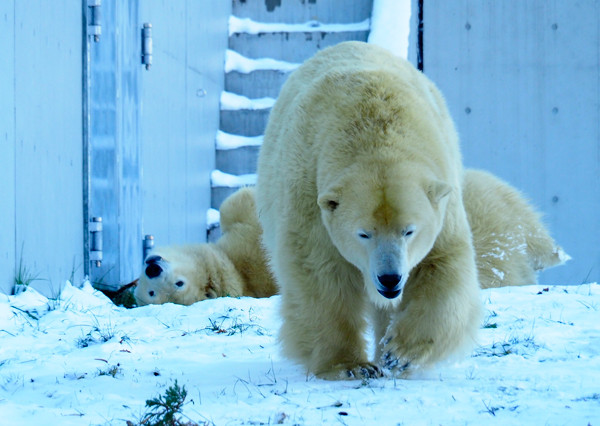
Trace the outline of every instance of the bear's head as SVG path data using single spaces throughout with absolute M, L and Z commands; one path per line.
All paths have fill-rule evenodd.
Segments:
M 342 178 L 319 193 L 318 201 L 323 222 L 333 243 L 344 258 L 362 272 L 367 292 L 374 303 L 383 306 L 397 303 L 412 269 L 421 262 L 433 247 L 443 226 L 450 186 L 434 178 L 415 178 L 419 174 L 404 173 L 400 176 L 386 177 L 386 173 L 379 174 L 372 170 L 363 175 L 368 177 L 358 182 L 355 178 Z M 352 171 L 345 176 L 356 175 Z
M 220 284 L 213 271 L 217 262 L 216 255 L 207 244 L 193 246 L 179 246 L 165 247 L 154 250 L 145 260 L 145 265 L 134 291 L 134 295 L 138 305 L 173 303 L 187 305 L 206 299 L 218 297 Z

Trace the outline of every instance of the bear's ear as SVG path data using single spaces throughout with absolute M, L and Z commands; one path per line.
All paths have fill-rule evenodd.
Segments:
M 448 196 L 452 190 L 451 186 L 443 182 L 439 181 L 434 181 L 428 186 L 427 194 L 432 204 L 437 205 L 439 204 L 441 200 Z
M 318 204 L 322 210 L 330 212 L 334 212 L 339 205 L 339 198 L 336 194 L 328 192 L 318 198 Z

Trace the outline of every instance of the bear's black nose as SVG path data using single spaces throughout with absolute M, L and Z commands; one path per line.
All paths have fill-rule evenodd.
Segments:
M 155 292 L 151 290 L 150 292 L 149 290 L 149 296 L 153 297 L 155 294 Z
M 384 274 L 382 275 L 378 275 L 377 278 L 384 288 L 391 290 L 395 290 L 397 286 L 400 282 L 402 278 L 402 276 L 397 274 Z
M 154 278 L 158 276 L 162 273 L 162 269 L 158 264 L 154 263 L 150 263 L 146 268 L 145 272 L 149 279 L 150 278 Z

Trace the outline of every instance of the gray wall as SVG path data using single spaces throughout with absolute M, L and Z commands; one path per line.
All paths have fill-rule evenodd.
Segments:
M 214 169 L 215 158 L 214 141 L 219 120 L 219 102 L 223 84 L 224 53 L 227 47 L 227 28 L 231 7 L 231 1 L 188 0 L 183 8 L 173 6 L 182 2 L 162 1 L 150 6 L 147 2 L 142 3 L 141 15 L 144 22 L 152 22 L 154 39 L 154 63 L 151 69 L 143 72 L 142 107 L 143 112 L 142 129 L 142 213 L 143 217 L 142 234 L 153 234 L 157 245 L 204 241 L 206 237 L 206 211 L 210 205 L 210 171 Z
M 540 282 L 546 284 L 560 283 L 571 284 L 600 280 L 600 2 L 596 0 L 569 1 L 555 0 L 500 1 L 465 0 L 449 2 L 444 0 L 426 0 L 424 11 L 424 72 L 440 86 L 446 98 L 462 139 L 464 159 L 467 166 L 490 170 L 525 192 L 545 215 L 545 219 L 554 237 L 573 258 L 567 265 L 549 270 L 540 276 Z
M 38 277 L 32 285 L 50 295 L 57 294 L 62 283 L 73 275 L 81 280 L 83 267 L 82 156 L 81 142 L 82 128 L 82 45 L 81 0 L 71 0 L 58 2 L 5 0 L 0 3 L 0 44 L 1 48 L 0 73 L 0 137 L 1 141 L 0 170 L 1 193 L 0 210 L 0 290 L 7 293 L 12 291 L 16 270 L 21 263 L 29 272 L 29 277 Z
M 58 2 L 5 0 L 0 3 L 0 42 L 2 57 L 0 61 L 0 180 L 2 184 L 0 208 L 0 291 L 11 294 L 22 253 L 23 264 L 37 280 L 31 284 L 49 296 L 58 294 L 61 285 L 70 277 L 80 283 L 85 271 L 90 273 L 92 281 L 113 287 L 135 279 L 142 267 L 142 235 L 155 234 L 157 244 L 206 240 L 205 212 L 210 206 L 210 172 L 214 167 L 214 138 L 218 127 L 219 97 L 223 87 L 223 63 L 227 40 L 227 24 L 231 9 L 231 1 L 191 0 L 174 2 L 162 0 L 103 1 L 102 35 L 98 43 L 91 42 L 87 57 L 87 37 L 82 32 L 88 11 L 86 0 L 71 0 Z M 88 239 L 85 231 L 88 218 L 102 215 L 104 222 L 104 260 L 100 268 L 84 261 Z M 152 22 L 154 37 L 153 65 L 147 72 L 140 63 L 141 29 L 144 22 Z M 89 70 L 89 94 L 85 89 L 84 78 Z
M 103 220 L 104 259 L 101 265 L 90 264 L 90 276 L 97 287 L 114 288 L 131 281 L 139 275 L 143 261 L 143 236 L 152 235 L 156 245 L 206 241 L 206 211 L 210 206 L 210 174 L 215 162 L 214 140 L 219 121 L 219 100 L 223 85 L 224 54 L 227 47 L 227 26 L 232 4 L 228 1 L 196 0 L 178 1 L 154 0 L 148 1 L 114 3 L 106 5 L 105 34 L 100 41 L 91 45 L 92 115 L 92 161 L 90 216 L 101 216 Z M 152 25 L 153 62 L 149 70 L 142 66 L 140 59 L 141 30 L 145 22 Z
M 90 131 L 89 155 L 90 161 L 88 212 L 90 217 L 101 217 L 103 226 L 102 237 L 103 245 L 101 266 L 89 262 L 87 272 L 95 285 L 112 287 L 131 278 L 139 267 L 139 258 L 142 250 L 141 233 L 141 122 L 142 118 L 141 101 L 141 77 L 143 67 L 140 60 L 141 32 L 140 12 L 137 0 L 125 2 L 102 2 L 102 34 L 98 42 L 87 42 L 90 53 L 89 71 Z
M 90 275 L 95 286 L 112 288 L 131 281 L 139 275 L 143 260 L 143 236 L 152 234 L 156 245 L 191 242 L 204 242 L 206 238 L 206 211 L 210 206 L 210 174 L 215 162 L 214 142 L 219 120 L 219 99 L 223 86 L 223 68 L 231 3 L 193 0 L 179 1 L 153 0 L 155 1 L 104 3 L 103 33 L 100 42 L 91 44 L 91 176 L 90 217 L 103 217 L 103 260 L 100 266 L 90 262 Z M 141 30 L 145 22 L 152 25 L 153 58 L 151 67 L 147 70 L 140 62 Z
M 261 22 L 294 23 L 304 23 L 311 20 L 329 23 L 353 23 L 361 21 L 369 17 L 372 9 L 372 0 L 357 0 L 344 2 L 336 0 L 232 0 L 233 7 L 232 14 L 240 18 L 250 18 L 254 21 Z

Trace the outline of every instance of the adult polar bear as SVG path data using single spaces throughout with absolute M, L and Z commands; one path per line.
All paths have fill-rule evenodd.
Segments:
M 440 93 L 424 75 L 383 49 L 360 42 L 346 42 L 317 53 L 290 76 L 272 110 L 258 161 L 257 208 L 273 270 L 281 289 L 283 325 L 280 334 L 285 354 L 303 363 L 312 372 L 327 379 L 381 376 L 380 364 L 403 374 L 446 358 L 473 340 L 480 323 L 481 305 L 471 234 L 461 197 L 463 169 L 456 131 Z M 374 318 L 378 360 L 368 361 L 363 335 L 368 311 Z

